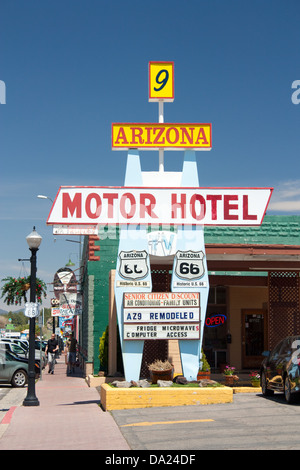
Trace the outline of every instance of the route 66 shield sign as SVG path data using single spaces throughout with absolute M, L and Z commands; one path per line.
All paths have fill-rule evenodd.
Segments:
M 24 314 L 26 317 L 33 318 L 38 317 L 40 312 L 39 311 L 39 304 L 34 302 L 26 302 L 25 305 Z
M 147 261 L 148 255 L 147 250 L 139 251 L 134 250 L 129 252 L 121 251 L 119 254 L 120 263 L 119 270 L 119 275 L 125 279 L 132 280 L 137 280 L 142 279 L 147 276 L 149 270 Z
M 204 262 L 204 255 L 203 251 L 196 252 L 192 251 L 177 251 L 175 257 L 175 273 L 178 278 L 187 280 L 198 279 L 202 277 L 205 273 Z

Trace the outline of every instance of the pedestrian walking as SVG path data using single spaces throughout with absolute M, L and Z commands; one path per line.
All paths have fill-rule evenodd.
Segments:
M 48 373 L 54 374 L 55 360 L 56 352 L 58 351 L 59 347 L 58 342 L 55 337 L 55 334 L 52 334 L 50 339 L 48 341 L 45 350 L 46 357 L 48 354 L 48 362 L 49 368 Z
M 67 364 L 68 362 L 67 369 L 67 373 L 75 372 L 76 355 L 77 341 L 74 337 L 73 331 L 72 333 L 70 333 L 69 337 L 66 342 L 67 354 Z

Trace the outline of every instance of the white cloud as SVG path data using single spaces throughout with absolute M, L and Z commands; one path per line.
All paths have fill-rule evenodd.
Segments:
M 268 207 L 268 211 L 279 212 L 297 213 L 300 212 L 300 180 L 289 180 L 291 181 L 280 182 L 274 189 L 269 206 Z

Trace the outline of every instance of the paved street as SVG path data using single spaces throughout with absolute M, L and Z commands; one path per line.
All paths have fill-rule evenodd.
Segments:
M 184 456 L 184 451 L 212 450 L 300 450 L 300 404 L 292 405 L 287 405 L 282 394 L 277 394 L 272 398 L 267 399 L 256 393 L 234 394 L 233 403 L 195 406 L 165 407 L 114 411 L 100 414 L 103 418 L 112 415 L 131 450 L 167 451 L 177 451 Z M 9 408 L 21 405 L 28 389 L 15 389 L 8 386 L 0 386 L 0 423 Z M 0 439 L 7 428 L 8 424 L 0 424 Z
M 239 450 L 300 449 L 300 405 L 286 405 L 283 395 L 277 394 L 271 399 L 266 399 L 260 394 L 236 394 L 232 404 L 217 404 L 211 405 L 125 410 L 113 411 L 112 414 L 132 450 L 176 450 L 180 451 L 197 450 Z

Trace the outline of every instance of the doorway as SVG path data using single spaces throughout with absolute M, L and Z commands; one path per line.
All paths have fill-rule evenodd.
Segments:
M 148 364 L 150 364 L 154 361 L 158 359 L 164 361 L 168 359 L 168 340 L 145 340 L 144 345 L 140 377 L 143 378 L 149 378 L 149 374 Z M 171 284 L 171 280 L 172 272 L 168 266 L 151 266 L 152 286 L 152 292 L 170 292 Z
M 246 309 L 248 310 L 242 310 L 242 367 L 246 369 L 251 368 L 258 368 L 263 360 L 262 352 L 267 349 L 267 310 Z

